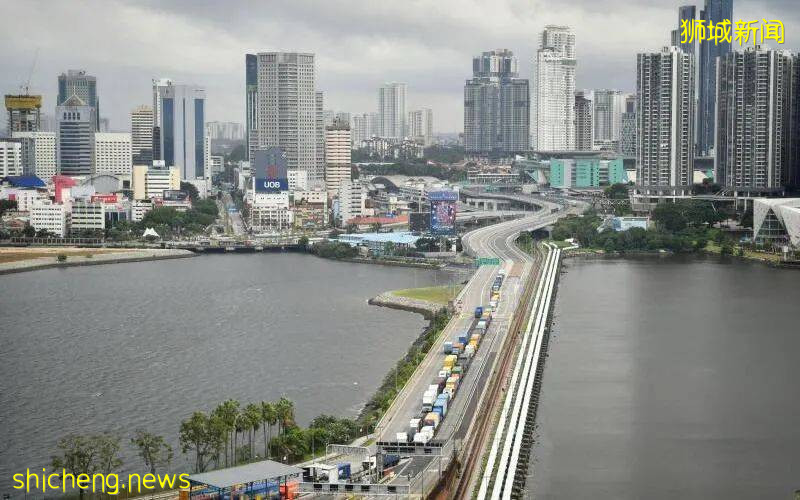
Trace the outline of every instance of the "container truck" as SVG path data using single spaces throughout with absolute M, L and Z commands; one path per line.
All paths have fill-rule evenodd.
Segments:
M 476 331 L 478 331 L 482 332 L 486 330 L 487 324 L 485 320 L 479 320 L 475 328 Z
M 426 444 L 430 441 L 431 437 L 429 434 L 421 431 L 420 432 L 415 433 L 413 443 L 418 444 L 424 445 Z
M 414 418 L 409 421 L 409 433 L 408 431 L 409 436 L 413 436 L 415 434 L 420 430 L 422 421 L 420 418 Z
M 458 340 L 461 345 L 466 345 L 468 339 L 466 331 L 465 333 L 459 336 Z
M 394 466 L 398 464 L 400 460 L 400 456 L 395 454 L 387 454 L 383 456 L 383 465 L 384 469 Z
M 441 389 L 440 388 L 438 384 L 432 384 L 428 386 L 428 391 L 430 391 L 434 392 L 434 395 L 437 396 Z
M 451 377 L 454 375 L 460 375 L 463 371 L 463 369 L 461 365 L 456 365 L 453 369 L 452 374 L 451 372 Z
M 430 412 L 432 409 L 436 399 L 437 393 L 427 392 L 423 395 L 422 402 L 422 408 L 423 412 Z
M 427 413 L 424 419 L 425 426 L 431 426 L 434 430 L 438 427 L 441 418 L 439 414 L 432 411 Z
M 475 310 L 475 318 L 480 318 L 483 312 L 483 308 L 482 306 L 478 306 Z
M 408 442 L 409 435 L 405 432 L 399 432 L 397 433 L 396 434 L 396 441 L 399 442 Z

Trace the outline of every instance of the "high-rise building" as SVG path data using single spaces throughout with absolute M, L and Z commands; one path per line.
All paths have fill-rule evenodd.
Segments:
M 716 111 L 716 60 L 731 52 L 730 41 L 705 39 L 699 43 L 699 94 L 697 124 L 697 153 L 702 156 L 713 155 Z M 732 13 L 732 0 L 705 0 L 704 8 L 700 11 L 700 19 L 708 26 L 711 21 L 715 25 L 724 20 L 730 20 L 733 24 Z
M 85 70 L 68 70 L 66 74 L 62 73 L 58 78 L 58 94 L 57 105 L 64 104 L 71 96 L 77 96 L 87 106 L 94 108 L 93 114 L 95 119 L 93 132 L 100 131 L 100 117 L 99 98 L 97 92 L 97 86 L 96 77 L 87 74 Z
M 87 104 L 78 96 L 74 94 L 56 108 L 56 116 L 58 133 L 57 152 L 57 158 L 58 172 L 68 176 L 85 176 L 93 173 L 94 146 L 94 138 L 97 124 L 96 113 L 96 108 Z
M 22 148 L 22 158 L 23 174 L 28 175 L 35 175 L 43 179 L 49 179 L 57 174 L 56 161 L 56 134 L 53 132 L 13 132 L 12 137 L 20 141 Z
M 41 130 L 41 120 L 40 113 L 42 98 L 40 95 L 5 95 L 4 101 L 8 113 L 7 128 L 7 133 L 10 137 L 14 132 L 33 132 Z
M 348 125 L 351 123 L 352 118 L 351 113 L 347 112 L 336 112 L 333 121 L 333 125 L 339 126 Z
M 23 171 L 22 154 L 22 145 L 20 141 L 15 139 L 0 139 L 0 178 L 8 176 L 15 176 L 22 175 Z
M 316 137 L 316 145 L 315 150 L 316 158 L 316 162 L 314 171 L 309 171 L 309 182 L 316 185 L 321 184 L 324 179 L 325 167 L 325 121 L 323 105 L 324 105 L 324 93 L 316 90 L 315 95 L 316 127 L 315 131 Z
M 206 127 L 209 138 L 213 140 L 220 140 L 237 141 L 244 140 L 246 136 L 244 127 L 240 123 L 232 122 L 224 122 L 214 121 L 212 122 L 207 122 Z
M 601 147 L 607 145 L 615 150 L 619 140 L 621 128 L 621 119 L 625 104 L 623 92 L 616 90 L 598 89 L 593 91 L 594 100 L 593 104 L 594 124 L 594 144 Z
M 330 196 L 337 194 L 339 187 L 342 182 L 351 180 L 352 167 L 351 162 L 351 132 L 349 126 L 345 124 L 335 124 L 326 128 L 325 137 L 325 159 L 326 163 L 325 174 L 325 180 L 326 188 Z
M 318 133 L 317 98 L 315 84 L 315 71 L 314 54 L 291 52 L 265 52 L 256 54 L 256 122 L 255 144 L 251 141 L 250 153 L 251 157 L 255 150 L 278 147 L 285 152 L 289 170 L 301 170 L 307 173 L 309 180 L 321 180 L 324 174 L 319 169 L 317 151 Z M 247 61 L 249 73 L 252 59 L 248 57 Z
M 632 158 L 636 158 L 637 129 L 636 112 L 636 95 L 629 94 L 625 98 L 625 111 L 622 115 L 621 124 L 622 122 L 619 145 L 619 152 L 625 157 Z
M 134 109 L 131 113 L 131 144 L 132 160 L 133 164 L 142 165 L 148 165 L 152 164 L 153 159 L 153 137 L 154 115 L 153 108 L 145 104 Z
M 160 100 L 160 120 L 159 124 L 161 156 L 166 165 L 178 167 L 183 180 L 193 180 L 205 177 L 205 90 L 197 86 L 172 84 L 159 88 Z
M 152 79 L 153 105 L 153 130 L 152 134 L 153 142 L 153 160 L 162 160 L 162 145 L 161 134 L 162 112 L 162 95 L 166 88 L 172 85 L 173 81 L 167 78 Z
M 407 132 L 406 127 L 406 116 L 407 86 L 405 83 L 391 82 L 385 84 L 378 89 L 378 104 L 379 126 L 378 135 L 382 137 L 389 138 L 401 139 L 405 137 Z
M 377 113 L 366 113 L 352 116 L 351 132 L 352 148 L 355 149 L 361 149 L 363 141 L 372 137 L 378 135 L 377 129 L 378 117 Z
M 593 119 L 593 103 L 582 90 L 575 93 L 575 149 L 581 151 L 591 151 L 593 147 L 593 130 L 594 126 Z
M 127 176 L 131 175 L 132 162 L 132 135 L 128 133 L 105 133 L 97 132 L 95 136 L 94 161 L 94 173 L 99 174 L 109 174 L 123 176 Z
M 483 53 L 479 56 L 473 58 L 473 77 L 464 84 L 464 140 L 466 151 L 473 154 L 511 154 L 529 151 L 530 129 L 530 92 L 528 80 L 518 77 L 518 61 L 511 50 L 500 49 Z
M 258 135 L 257 131 L 258 123 L 258 57 L 254 54 L 245 54 L 246 84 L 245 92 L 246 100 L 245 141 L 246 139 L 246 159 L 250 160 L 253 156 L 258 143 Z
M 133 196 L 134 200 L 140 200 L 158 198 L 163 197 L 164 190 L 176 190 L 180 189 L 181 176 L 178 168 L 164 165 L 162 161 L 156 161 L 154 165 L 137 165 L 132 168 L 131 188 L 133 192 Z
M 539 36 L 539 47 L 534 61 L 532 103 L 532 148 L 543 151 L 570 150 L 575 148 L 574 108 L 576 56 L 575 51 L 575 36 L 570 27 L 548 25 Z
M 792 123 L 792 98 L 796 99 L 791 88 L 794 56 L 789 52 L 754 47 L 740 52 L 733 51 L 717 60 L 717 102 L 715 162 L 715 181 L 737 194 L 751 196 L 765 195 L 780 191 L 791 182 L 791 141 L 800 139 L 800 127 Z
M 423 108 L 425 109 L 416 110 L 409 112 L 408 121 L 409 137 L 414 140 L 421 143 L 426 147 L 430 146 L 433 142 L 433 114 L 431 108 Z
M 640 208 L 646 208 L 663 199 L 691 196 L 694 158 L 693 142 L 694 112 L 694 64 L 692 56 L 674 47 L 665 47 L 659 52 L 638 54 L 637 59 L 637 183 L 634 193 L 634 202 Z
M 791 82 L 792 94 L 791 117 L 790 121 L 792 130 L 790 149 L 789 153 L 791 166 L 788 178 L 788 184 L 796 189 L 800 189 L 800 53 L 795 53 L 793 59 L 792 78 Z
M 693 29 L 692 23 L 696 18 L 696 7 L 692 5 L 679 6 L 678 24 L 676 29 L 672 30 L 671 35 L 671 45 L 677 46 L 687 53 L 695 55 L 695 36 L 687 37 L 685 42 L 683 41 L 684 37 L 680 36 L 685 28 L 691 34 Z

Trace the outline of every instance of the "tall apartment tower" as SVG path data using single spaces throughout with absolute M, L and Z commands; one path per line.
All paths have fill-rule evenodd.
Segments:
M 324 180 L 325 170 L 325 134 L 326 132 L 324 106 L 324 93 L 321 91 L 315 91 L 315 133 L 316 141 L 315 153 L 316 157 L 315 168 L 313 172 L 309 171 L 308 178 L 310 185 L 316 184 L 321 185 Z
M 593 92 L 594 100 L 593 104 L 594 108 L 594 138 L 595 144 L 605 145 L 610 144 L 616 147 L 619 141 L 621 128 L 621 119 L 625 104 L 623 92 L 615 90 L 600 89 Z
M 99 174 L 108 174 L 122 176 L 130 176 L 132 171 L 132 135 L 127 133 L 105 133 L 97 132 L 95 136 L 94 159 L 94 173 Z
M 62 103 L 56 107 L 57 135 L 57 162 L 59 173 L 70 176 L 84 176 L 93 174 L 94 146 L 94 140 L 97 123 L 96 116 L 96 107 L 88 105 L 78 96 L 73 94 Z
M 530 91 L 528 79 L 518 78 L 518 60 L 511 50 L 497 49 L 473 58 L 473 78 L 465 82 L 464 95 L 464 137 L 466 152 L 474 154 L 510 154 L 528 151 L 530 138 Z
M 717 63 L 717 105 L 715 163 L 715 179 L 717 183 L 736 193 L 751 196 L 766 195 L 780 191 L 791 182 L 791 141 L 800 141 L 800 127 L 792 121 L 793 100 L 800 97 L 792 94 L 798 90 L 792 88 L 794 56 L 790 52 L 765 49 L 757 46 L 740 52 L 732 52 L 720 58 Z
M 173 80 L 166 78 L 152 79 L 153 107 L 153 130 L 152 134 L 153 146 L 153 160 L 163 160 L 161 134 L 162 112 L 162 96 L 165 90 L 173 84 Z
M 548 25 L 539 36 L 539 46 L 534 60 L 532 104 L 532 147 L 536 150 L 570 150 L 575 148 L 574 106 L 576 57 L 575 52 L 575 36 L 570 27 Z
M 343 123 L 334 123 L 334 125 L 326 128 L 325 135 L 325 183 L 329 196 L 336 195 L 342 182 L 351 180 L 352 165 L 351 164 L 351 132 L 349 126 Z
M 697 123 L 697 155 L 706 156 L 712 154 L 714 146 L 714 142 L 716 111 L 716 61 L 731 52 L 730 42 L 722 40 L 704 40 L 699 43 L 699 95 Z M 735 23 L 732 17 L 732 0 L 705 0 L 704 8 L 700 13 L 700 19 L 705 21 L 707 27 L 711 21 L 715 25 L 724 20 L 730 20 Z
M 77 96 L 86 105 L 94 108 L 95 123 L 93 132 L 100 131 L 99 101 L 97 90 L 97 86 L 96 77 L 87 74 L 85 70 L 68 70 L 67 73 L 62 73 L 58 78 L 58 94 L 57 105 L 64 104 L 71 96 Z
M 628 94 L 625 98 L 625 111 L 622 115 L 621 122 L 621 129 L 619 145 L 619 152 L 624 156 L 630 158 L 636 158 L 636 152 L 637 129 L 636 112 L 636 96 L 632 94 Z
M 575 149 L 581 151 L 591 151 L 593 148 L 593 131 L 594 127 L 593 116 L 593 101 L 587 97 L 583 91 L 578 91 L 575 95 Z
M 152 165 L 153 158 L 153 135 L 154 117 L 153 108 L 146 105 L 142 105 L 131 111 L 131 143 L 132 163 L 135 165 Z
M 205 138 L 205 90 L 197 86 L 172 84 L 159 88 L 160 99 L 159 106 L 160 113 L 159 134 L 161 158 L 168 167 L 178 166 L 182 180 L 191 180 L 204 178 L 205 174 L 206 149 Z
M 378 135 L 382 137 L 400 139 L 404 138 L 406 134 L 406 114 L 407 86 L 405 83 L 391 82 L 385 84 L 378 89 L 378 104 L 379 126 Z
M 56 161 L 56 133 L 52 132 L 32 131 L 25 131 L 21 132 L 12 132 L 12 138 L 19 140 L 22 145 L 22 156 L 23 174 L 30 175 L 35 175 L 43 179 L 49 179 L 57 174 Z
M 245 129 L 246 152 L 248 161 L 254 157 L 254 153 L 258 143 L 258 136 L 257 131 L 258 125 L 257 121 L 258 101 L 258 57 L 254 54 L 245 54 L 245 86 L 246 106 Z
M 408 136 L 427 147 L 433 144 L 433 113 L 430 107 L 418 110 L 414 110 L 408 113 Z
M 637 55 L 637 183 L 634 193 L 634 203 L 649 206 L 664 199 L 690 196 L 693 179 L 693 161 L 694 157 L 693 140 L 694 114 L 694 65 L 692 56 L 673 46 L 654 53 L 641 53 Z
M 248 125 L 252 139 L 250 143 L 251 157 L 254 150 L 280 147 L 286 154 L 288 169 L 306 171 L 309 181 L 322 179 L 323 173 L 319 170 L 317 149 L 318 139 L 318 108 L 315 84 L 315 69 L 314 54 L 291 52 L 264 52 L 249 56 L 255 56 L 255 69 L 251 57 L 246 57 L 247 76 L 252 76 L 252 70 L 256 73 L 255 96 L 250 88 L 246 98 L 256 107 L 254 121 Z
M 10 137 L 14 132 L 34 132 L 41 131 L 41 116 L 40 112 L 42 100 L 41 95 L 4 95 L 4 102 L 8 113 L 7 128 L 7 133 Z

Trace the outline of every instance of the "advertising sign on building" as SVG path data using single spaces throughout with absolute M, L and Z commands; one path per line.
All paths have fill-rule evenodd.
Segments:
M 256 192 L 279 192 L 288 190 L 288 179 L 287 162 L 286 157 L 282 149 L 278 148 L 271 148 L 264 150 L 255 150 L 252 166 L 254 175 L 255 183 L 254 187 Z
M 427 194 L 431 204 L 430 221 L 431 219 L 430 228 L 431 232 L 435 234 L 454 234 L 456 229 L 456 203 L 458 199 L 458 193 L 453 191 L 434 191 Z

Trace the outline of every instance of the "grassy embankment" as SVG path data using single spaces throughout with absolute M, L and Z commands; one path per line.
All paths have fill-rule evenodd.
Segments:
M 445 305 L 456 297 L 463 287 L 462 283 L 455 285 L 448 285 L 397 290 L 390 293 L 396 296 L 419 300 L 422 300 L 439 304 Z
M 127 249 L 100 249 L 48 247 L 44 248 L 32 247 L 8 247 L 4 248 L 0 248 L 0 263 L 5 263 L 23 261 L 46 257 L 51 257 L 55 259 L 59 255 L 64 255 L 68 257 L 83 257 L 90 258 L 95 255 L 110 253 L 116 253 L 128 251 Z

